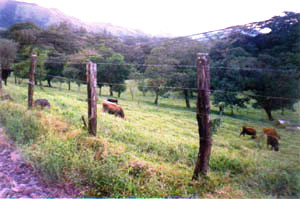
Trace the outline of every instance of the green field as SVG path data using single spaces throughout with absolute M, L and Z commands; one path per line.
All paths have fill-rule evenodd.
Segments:
M 35 98 L 47 98 L 51 104 L 51 108 L 47 110 L 39 110 L 27 111 L 27 84 L 15 85 L 11 79 L 4 90 L 14 98 L 13 102 L 0 102 L 0 118 L 3 125 L 7 126 L 8 132 L 25 154 L 28 160 L 50 180 L 70 182 L 81 186 L 87 196 L 140 197 L 195 197 L 218 198 L 239 198 L 243 197 L 256 198 L 279 196 L 300 197 L 300 132 L 293 132 L 282 129 L 277 129 L 281 136 L 279 153 L 266 148 L 265 138 L 259 135 L 261 142 L 255 141 L 248 137 L 238 137 L 242 126 L 246 125 L 256 128 L 261 133 L 262 127 L 273 127 L 272 123 L 268 121 L 263 111 L 251 108 L 235 111 L 235 115 L 230 115 L 230 110 L 226 110 L 222 120 L 222 124 L 217 133 L 213 135 L 213 145 L 210 163 L 210 170 L 207 178 L 201 178 L 196 182 L 191 182 L 191 179 L 198 150 L 199 143 L 195 110 L 195 99 L 192 99 L 192 109 L 186 109 L 184 99 L 177 93 L 173 93 L 167 98 L 160 98 L 159 105 L 153 105 L 154 97 L 150 92 L 145 98 L 136 88 L 133 101 L 129 90 L 122 94 L 119 102 L 125 110 L 126 120 L 120 119 L 102 112 L 101 101 L 107 98 L 108 88 L 103 88 L 103 96 L 98 98 L 98 138 L 89 137 L 82 124 L 81 115 L 87 116 L 86 88 L 82 86 L 79 91 L 76 85 L 72 85 L 72 91 L 67 91 L 67 85 L 54 84 L 55 88 L 43 88 L 35 87 Z M 274 118 L 288 119 L 294 122 L 298 122 L 298 113 L 286 111 L 284 115 L 279 112 L 274 112 Z M 212 118 L 218 117 L 216 107 L 212 107 Z

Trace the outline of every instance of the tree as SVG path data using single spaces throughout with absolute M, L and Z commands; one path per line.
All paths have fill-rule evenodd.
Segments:
M 133 67 L 130 72 L 129 79 L 132 81 L 127 82 L 127 86 L 129 87 L 132 100 L 134 99 L 134 94 L 137 87 L 140 91 L 142 91 L 144 97 L 147 90 L 145 82 L 144 75 L 139 72 L 135 67 Z M 144 83 L 144 85 L 141 84 Z
M 212 49 L 210 54 L 213 61 L 213 66 L 221 68 L 219 72 L 214 71 L 215 74 L 211 76 L 216 78 L 213 85 L 214 89 L 228 90 L 231 89 L 232 93 L 237 95 L 231 95 L 230 100 L 226 100 L 232 104 L 241 104 L 239 101 L 239 93 L 255 100 L 254 108 L 263 108 L 266 112 L 269 120 L 273 120 L 272 111 L 284 108 L 290 109 L 296 101 L 298 91 L 297 80 L 299 78 L 300 62 L 299 49 L 300 14 L 286 12 L 284 16 L 277 16 L 266 21 L 260 22 L 250 26 L 241 27 L 239 31 L 231 34 L 220 42 Z M 264 34 L 265 29 L 270 30 Z
M 170 73 L 168 73 L 170 70 L 167 65 L 166 66 L 162 66 L 160 67 L 156 66 L 152 66 L 148 67 L 147 68 L 145 72 L 147 86 L 149 90 L 155 93 L 155 97 L 154 104 L 158 104 L 158 100 L 159 96 L 160 96 L 167 92 L 166 86 L 167 80 L 167 75 Z
M 126 79 L 128 79 L 129 73 L 130 75 L 131 66 L 124 63 L 124 58 L 121 54 L 114 52 L 111 48 L 101 45 L 99 48 L 99 54 L 103 56 L 101 57 L 95 58 L 95 62 L 101 62 L 98 66 L 98 85 L 100 88 L 100 96 L 101 94 L 101 87 L 104 85 L 108 85 L 110 89 L 110 95 L 113 96 L 113 86 L 117 84 L 124 84 Z
M 33 54 L 37 54 L 37 61 L 35 71 L 35 82 L 36 86 L 38 81 L 40 87 L 41 85 L 42 87 L 42 81 L 45 77 L 47 72 L 45 68 L 45 62 L 47 61 L 48 57 L 48 50 L 46 49 L 35 48 L 33 51 Z
M 147 86 L 147 84 L 146 79 L 144 75 L 141 75 L 139 80 L 138 81 L 138 90 L 142 92 L 143 96 L 146 96 L 146 94 L 149 90 Z
M 121 97 L 121 93 L 126 91 L 126 85 L 124 84 L 117 84 L 119 85 L 114 85 L 112 86 L 112 90 L 118 93 L 118 97 L 120 98 Z
M 71 90 L 71 83 L 72 81 L 76 82 L 76 80 L 78 81 L 80 73 L 80 71 L 79 67 L 74 65 L 75 64 L 69 64 L 71 65 L 66 65 L 64 68 L 63 72 L 63 76 L 67 78 L 68 80 L 67 79 L 68 86 L 68 90 Z
M 17 43 L 7 39 L 0 39 L 0 88 L 2 88 L 2 71 L 5 70 L 9 70 L 16 56 L 17 48 Z M 6 85 L 7 76 L 4 80 Z
M 226 107 L 230 107 L 232 115 L 234 107 L 238 107 L 245 108 L 245 103 L 249 101 L 249 97 L 241 96 L 242 91 L 245 90 L 245 79 L 240 70 L 240 68 L 255 67 L 257 63 L 255 58 L 249 57 L 250 55 L 244 49 L 240 48 L 231 48 L 224 46 L 227 45 L 224 41 L 219 42 L 221 43 L 217 43 L 215 47 L 211 49 L 210 56 L 213 61 L 211 68 L 211 81 L 214 98 L 213 99 L 213 104 L 218 106 L 221 102 Z
M 186 103 L 186 107 L 190 109 L 190 101 L 189 97 L 192 92 L 192 88 L 196 88 L 196 69 L 195 65 L 198 52 L 208 52 L 208 46 L 201 42 L 187 38 L 177 38 L 179 39 L 174 39 L 163 42 L 160 47 L 152 49 L 151 53 L 147 60 L 148 63 L 157 64 L 166 64 L 173 67 L 172 72 L 168 76 L 167 86 L 172 87 L 177 87 L 173 90 L 181 91 Z
M 46 75 L 44 79 L 47 80 L 48 86 L 48 87 L 52 87 L 51 83 L 52 79 L 53 79 L 58 76 L 63 76 L 63 72 L 65 63 L 67 62 L 66 58 L 65 58 L 59 54 L 55 53 L 49 53 L 49 58 L 45 63 L 45 65 Z
M 255 103 L 253 105 L 254 108 L 263 108 L 267 115 L 269 120 L 274 120 L 272 113 L 273 110 L 279 110 L 283 108 L 292 110 L 293 104 L 297 102 L 298 87 L 298 83 L 296 78 L 298 74 L 285 71 L 268 70 L 267 67 L 265 70 L 253 72 L 247 72 L 248 79 L 246 87 L 248 91 L 248 95 L 253 99 L 255 99 Z M 258 60 L 262 61 L 260 55 Z M 261 66 L 264 65 L 261 61 Z
M 172 58 L 168 57 L 167 53 L 167 49 L 164 47 L 158 47 L 152 49 L 151 54 L 147 57 L 146 62 L 149 66 L 148 65 L 145 74 L 148 89 L 153 92 L 155 93 L 155 97 L 154 104 L 158 104 L 158 101 L 159 95 L 163 95 L 167 90 L 166 88 L 169 76 L 174 72 L 174 63 L 178 63 L 176 62 L 178 61 Z
M 67 22 L 61 22 L 60 24 L 56 25 L 52 25 L 46 30 L 42 32 L 39 36 L 39 42 L 44 45 L 53 46 L 53 47 L 58 53 L 62 54 L 69 55 L 77 53 L 81 50 L 83 45 L 81 42 L 80 35 L 76 33 L 76 29 L 72 27 L 72 25 Z
M 21 50 L 24 46 L 29 45 L 33 45 L 37 43 L 39 36 L 42 30 L 37 26 L 34 24 L 30 22 L 24 22 L 26 23 L 21 23 L 15 24 L 9 28 L 8 33 L 9 37 L 19 43 Z
M 63 76 L 68 78 L 67 83 L 68 81 L 68 85 L 69 91 L 71 88 L 71 81 L 75 81 L 80 88 L 81 82 L 86 82 L 86 62 L 89 61 L 93 61 L 98 59 L 102 57 L 95 49 L 89 48 L 84 48 L 77 53 L 68 56 L 67 59 L 68 60 L 64 68 L 63 72 Z

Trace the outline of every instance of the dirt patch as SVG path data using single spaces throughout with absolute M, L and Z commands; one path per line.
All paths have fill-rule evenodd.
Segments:
M 23 159 L 22 155 L 17 151 L 15 147 L 4 133 L 5 129 L 2 127 L 0 127 L 0 198 L 69 198 L 80 197 L 81 193 L 78 189 L 70 185 L 65 183 L 59 184 L 52 184 L 44 180 L 40 174 L 28 163 Z

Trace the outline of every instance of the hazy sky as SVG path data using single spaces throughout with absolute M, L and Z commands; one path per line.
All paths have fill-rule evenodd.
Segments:
M 169 33 L 175 36 L 187 35 L 215 29 L 224 28 L 229 26 L 243 24 L 256 21 L 266 20 L 276 15 L 280 15 L 284 11 L 291 11 L 300 12 L 300 0 L 204 0 L 115 0 L 24 0 L 22 1 L 36 3 L 44 7 L 53 8 L 57 8 L 69 15 L 80 19 L 87 22 L 107 22 L 129 28 L 136 28 L 142 30 L 147 33 L 157 34 L 162 33 Z

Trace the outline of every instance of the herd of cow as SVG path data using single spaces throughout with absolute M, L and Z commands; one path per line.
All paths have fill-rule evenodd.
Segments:
M 263 128 L 264 135 L 268 136 L 267 137 L 267 147 L 271 146 L 271 149 L 274 149 L 275 151 L 279 151 L 279 141 L 280 137 L 278 133 L 277 133 L 275 129 L 271 128 Z M 251 139 L 256 139 L 256 133 L 257 135 L 256 129 L 250 127 L 244 126 L 243 125 L 242 131 L 239 136 L 244 135 L 242 136 L 249 135 L 253 138 Z
M 107 100 L 103 100 L 102 103 L 103 112 L 104 112 L 115 115 L 117 117 L 119 117 L 126 120 L 125 115 L 123 108 L 118 104 L 118 100 L 116 99 L 108 98 Z M 275 151 L 279 151 L 279 141 L 280 137 L 276 130 L 272 128 L 263 128 L 264 135 L 267 135 L 267 147 L 271 146 L 271 149 L 274 149 Z M 243 126 L 242 129 L 242 133 L 241 131 L 240 136 L 251 135 L 252 139 L 256 139 L 257 133 L 256 129 L 247 126 Z M 50 108 L 50 104 L 47 99 L 39 99 L 34 102 L 35 106 L 39 105 L 43 108 L 46 108 L 44 107 Z
M 125 119 L 125 116 L 123 108 L 119 105 L 118 104 L 118 100 L 109 98 L 109 99 L 102 101 L 103 112 L 108 112 L 106 113 L 112 114 L 118 117 Z M 279 151 L 279 141 L 280 137 L 276 130 L 272 128 L 263 128 L 263 131 L 266 136 L 267 134 L 267 147 L 271 146 L 271 149 L 274 149 L 275 151 Z M 252 138 L 252 139 L 256 139 L 257 134 L 256 129 L 250 127 L 244 126 L 243 125 L 242 131 L 240 134 L 240 136 L 250 135 Z

